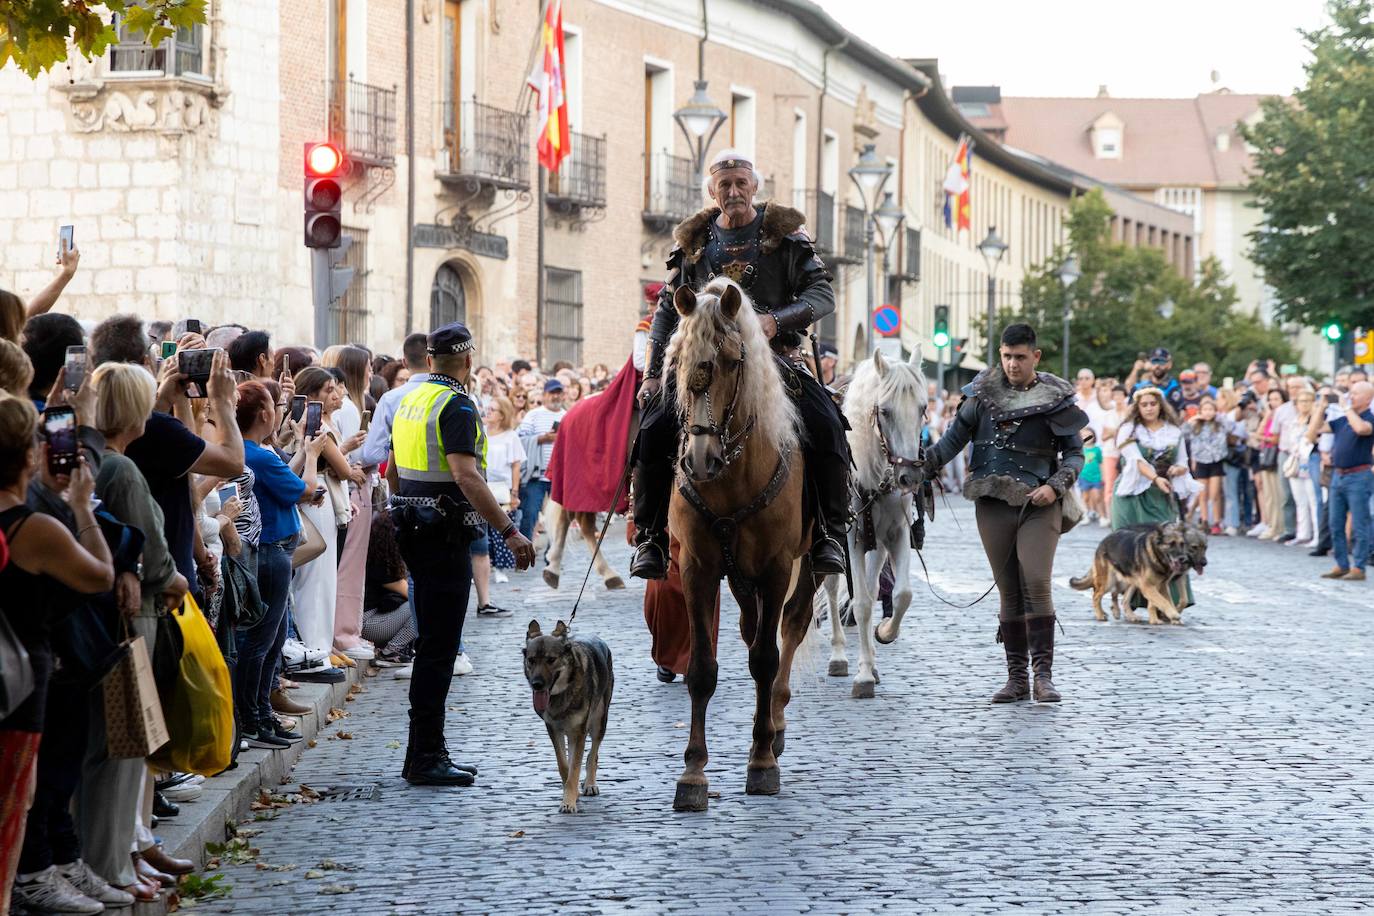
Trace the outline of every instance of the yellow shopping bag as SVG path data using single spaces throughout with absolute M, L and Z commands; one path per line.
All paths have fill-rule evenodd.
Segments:
M 181 608 L 170 613 L 183 635 L 184 645 L 178 678 L 164 711 L 170 741 L 148 760 L 154 768 L 209 776 L 222 771 L 230 763 L 234 733 L 232 690 L 228 670 L 212 630 L 193 598 L 188 593 Z

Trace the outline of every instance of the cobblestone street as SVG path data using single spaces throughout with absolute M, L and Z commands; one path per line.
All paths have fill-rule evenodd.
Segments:
M 257 862 L 224 867 L 232 895 L 196 908 L 216 913 L 481 913 L 1006 911 L 1177 912 L 1218 913 L 1355 911 L 1374 901 L 1369 812 L 1373 797 L 1368 584 L 1318 580 L 1330 563 L 1283 546 L 1216 537 L 1183 627 L 1154 627 L 1094 622 L 1088 596 L 1068 589 L 1067 579 L 1086 570 L 1101 529 L 1073 531 L 1059 550 L 1055 594 L 1063 626 L 1054 673 L 1064 704 L 991 706 L 986 699 L 1006 676 L 995 632 L 995 597 L 965 611 L 937 602 L 918 574 L 913 605 L 897 644 L 878 648 L 882 681 L 873 700 L 851 700 L 849 679 L 827 678 L 828 630 L 798 665 L 778 797 L 746 797 L 744 780 L 753 692 L 730 598 L 722 611 L 721 676 L 709 719 L 711 808 L 706 814 L 676 814 L 670 806 L 686 740 L 689 700 L 684 686 L 655 680 L 637 579 L 623 592 L 594 591 L 579 613 L 576 630 L 605 637 L 615 655 L 617 685 L 601 761 L 601 797 L 585 799 L 577 816 L 558 814 L 559 786 L 554 756 L 521 674 L 519 649 L 531 617 L 548 627 L 569 610 L 588 555 L 581 542 L 568 550 L 561 592 L 550 591 L 532 571 L 494 589 L 495 601 L 517 611 L 511 619 L 468 619 L 465 641 L 477 673 L 454 681 L 447 731 L 456 758 L 482 767 L 476 788 L 411 788 L 401 781 L 407 682 L 374 677 L 296 768 L 291 785 L 379 784 L 379 799 L 295 804 L 254 825 Z M 931 525 L 925 553 L 935 587 L 957 604 L 973 600 L 992 580 L 963 502 Z M 629 557 L 618 523 L 608 538 L 612 563 L 624 575 Z M 849 630 L 851 673 L 857 665 L 857 638 Z

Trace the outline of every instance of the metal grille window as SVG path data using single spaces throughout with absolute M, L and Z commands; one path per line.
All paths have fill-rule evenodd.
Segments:
M 575 131 L 570 133 L 571 143 L 571 155 L 561 164 L 559 170 L 549 174 L 548 198 L 571 207 L 604 207 L 606 203 L 606 138 L 589 136 Z
M 547 366 L 564 359 L 575 366 L 582 365 L 583 321 L 582 272 L 551 267 L 546 267 L 545 301 L 543 305 L 541 362 Z
M 677 156 L 663 152 L 654 154 L 650 161 L 645 210 L 646 214 L 663 216 L 678 221 L 688 218 L 701 207 L 701 190 L 699 182 L 695 177 L 693 163 L 690 158 Z
M 365 84 L 350 79 L 346 81 L 328 81 L 327 86 L 329 101 L 329 127 L 330 139 L 341 146 L 351 159 L 370 165 L 390 166 L 395 164 L 396 118 L 396 90 Z
M 921 230 L 913 228 L 907 228 L 905 232 L 904 273 L 908 279 L 919 280 L 921 276 Z
M 843 252 L 845 257 L 862 261 L 866 253 L 866 238 L 865 225 L 866 213 L 863 209 L 850 205 L 845 207 L 844 235 Z
M 348 288 L 342 297 L 330 306 L 329 327 L 329 344 L 343 344 L 368 340 L 367 320 L 368 316 L 367 299 L 368 271 L 367 252 L 368 231 L 355 228 L 346 228 L 342 231 L 353 239 L 338 266 L 352 268 L 354 272 Z
M 198 23 L 188 28 L 178 28 L 175 33 L 156 46 L 148 44 L 146 34 L 129 32 L 124 16 L 117 13 L 113 19 L 118 39 L 110 50 L 109 68 L 110 72 L 141 72 L 160 71 L 167 75 L 205 75 L 204 27 Z
M 449 263 L 440 266 L 436 273 L 431 293 L 430 328 L 437 328 L 450 323 L 467 321 L 465 289 L 459 271 Z

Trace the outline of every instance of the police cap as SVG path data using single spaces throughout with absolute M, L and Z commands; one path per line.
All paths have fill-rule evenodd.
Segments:
M 431 355 L 441 356 L 462 353 L 474 349 L 474 342 L 470 331 L 465 325 L 459 322 L 454 322 L 440 327 L 432 331 L 428 336 L 427 350 Z

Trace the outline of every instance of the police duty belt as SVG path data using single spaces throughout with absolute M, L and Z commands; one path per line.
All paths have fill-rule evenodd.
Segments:
M 449 514 L 442 505 L 439 497 L 407 497 L 394 495 L 389 498 L 388 509 L 395 509 L 410 506 L 435 509 L 443 517 L 448 518 Z M 485 519 L 475 509 L 464 513 L 459 520 L 465 527 L 478 528 L 485 525 Z M 450 502 L 456 503 L 449 498 Z

